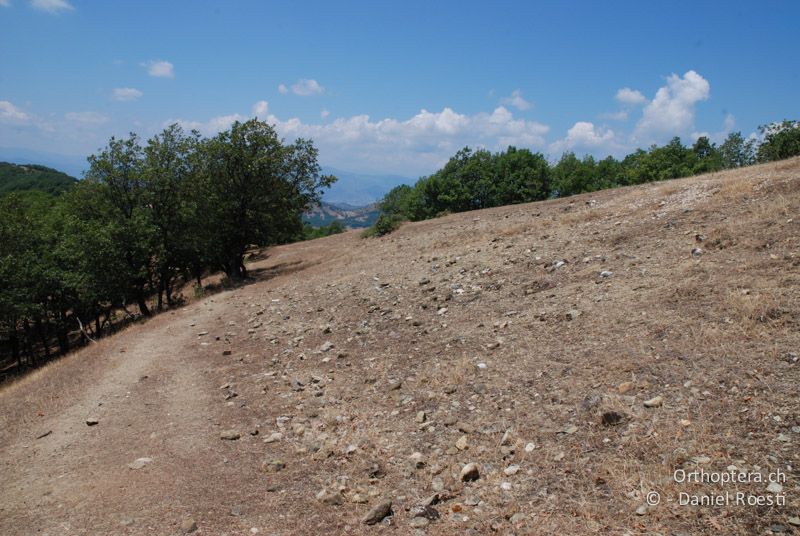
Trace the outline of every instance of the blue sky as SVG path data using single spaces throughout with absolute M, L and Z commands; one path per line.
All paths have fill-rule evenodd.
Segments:
M 299 136 L 314 138 L 323 164 L 358 172 L 399 174 L 412 177 L 433 172 L 464 144 L 498 150 L 510 144 L 558 157 L 564 151 L 619 156 L 678 135 L 688 144 L 701 133 L 719 142 L 733 129 L 752 134 L 759 124 L 785 119 L 800 119 L 800 46 L 796 34 L 800 2 L 479 2 L 410 1 L 396 2 L 137 1 L 119 2 L 69 0 L 0 0 L 0 147 L 86 156 L 105 144 L 110 136 L 134 131 L 147 138 L 174 120 L 210 135 L 234 121 L 256 115 L 271 122 L 289 140 Z

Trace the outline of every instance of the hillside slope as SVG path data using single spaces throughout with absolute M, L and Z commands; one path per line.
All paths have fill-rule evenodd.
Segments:
M 796 531 L 800 509 L 800 363 L 800 158 L 736 171 L 462 214 L 411 224 L 383 238 L 364 240 L 356 232 L 275 248 L 252 269 L 262 281 L 198 301 L 87 348 L 0 391 L 0 534 L 176 534 L 336 534 L 758 534 Z M 778 506 L 695 506 L 679 504 L 680 494 L 707 495 L 729 492 L 785 502 Z M 737 471 L 750 476 L 750 483 L 675 483 L 675 470 Z M 366 513 L 388 499 L 394 514 L 373 527 L 361 522 Z M 784 474 L 779 486 L 754 481 L 756 475 Z M 647 506 L 647 496 L 659 492 L 660 504 Z M 471 462 L 478 471 L 461 478 L 463 468 Z
M 4 162 L 0 162 L 0 195 L 13 191 L 34 190 L 40 190 L 53 195 L 58 195 L 69 189 L 78 180 L 62 172 L 40 165 L 21 165 Z

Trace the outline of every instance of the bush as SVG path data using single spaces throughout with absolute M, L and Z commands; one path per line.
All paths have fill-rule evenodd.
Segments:
M 389 215 L 381 214 L 373 226 L 368 228 L 361 235 L 365 238 L 378 236 L 379 237 L 390 233 L 400 227 L 402 220 L 398 215 Z

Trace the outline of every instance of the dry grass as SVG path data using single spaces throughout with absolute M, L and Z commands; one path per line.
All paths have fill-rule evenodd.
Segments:
M 761 534 L 787 522 L 800 510 L 798 364 L 791 355 L 800 351 L 800 220 L 800 159 L 787 162 L 528 205 L 505 207 L 408 224 L 384 238 L 362 241 L 355 232 L 275 249 L 254 267 L 276 276 L 267 282 L 224 293 L 188 307 L 179 318 L 162 317 L 45 370 L 0 396 L 6 423 L 2 455 L 9 473 L 0 519 L 0 531 L 32 534 L 42 518 L 51 534 L 65 523 L 84 532 L 167 533 L 179 513 L 164 506 L 166 497 L 185 506 L 205 533 L 247 533 L 251 527 L 280 534 L 411 532 L 411 508 L 442 487 L 437 519 L 424 530 L 428 534 Z M 90 491 L 91 478 L 67 459 L 57 470 L 53 461 L 85 444 L 39 455 L 34 476 L 9 464 L 31 422 L 33 393 L 54 390 L 77 397 L 88 380 L 105 386 L 116 377 L 109 352 L 140 339 L 128 358 L 139 356 L 149 339 L 169 331 L 193 335 L 163 339 L 171 351 L 158 363 L 175 378 L 185 400 L 200 400 L 173 419 L 170 405 L 153 408 L 151 428 L 178 425 L 160 455 L 170 461 L 187 441 L 199 449 L 153 475 L 122 478 L 127 490 Z M 675 469 L 721 471 L 732 465 L 747 471 L 785 471 L 785 507 L 708 507 L 679 505 L 680 492 L 718 493 L 718 486 L 681 484 L 672 479 Z M 69 510 L 30 506 L 16 496 L 35 497 L 47 486 L 43 474 L 68 473 L 92 500 L 91 506 L 55 492 Z M 104 443 L 94 443 L 93 473 L 105 475 L 108 446 L 149 445 L 150 428 L 120 427 L 105 428 Z M 392 527 L 362 525 L 359 516 L 384 495 L 394 500 Z M 260 433 L 222 446 L 209 422 L 221 428 L 260 426 Z M 141 522 L 121 529 L 113 515 L 134 499 Z M 346 503 L 340 506 L 321 505 L 314 497 L 322 487 L 341 489 Z M 460 483 L 458 473 L 465 462 L 479 463 L 482 477 L 474 483 Z M 287 469 L 268 475 L 259 470 L 264 457 L 283 459 Z M 140 385 L 129 391 L 147 402 L 165 392 Z M 69 402 L 44 399 L 57 420 Z M 217 386 L 233 384 L 239 397 L 225 402 Z M 208 328 L 210 346 L 199 347 L 193 333 Z M 660 505 L 642 509 L 651 490 L 661 493 Z M 764 496 L 764 485 L 738 484 L 737 489 Z M 280 428 L 283 440 L 266 445 L 259 439 Z M 247 504 L 248 514 L 232 518 L 228 510 L 235 504 Z M 426 465 L 412 468 L 409 455 L 422 452 Z M 139 422 L 121 407 L 115 422 Z M 646 408 L 643 401 L 662 396 L 661 407 Z M 279 266 L 298 268 L 292 273 L 271 273 Z M 510 465 L 521 466 L 516 476 L 502 473 Z M 468 437 L 465 451 L 455 447 L 462 435 Z M 318 350 L 326 340 L 335 345 L 328 353 Z M 291 388 L 294 378 L 304 383 L 302 392 Z M 426 423 L 415 421 L 418 411 L 425 411 Z M 169 487 L 171 480 L 196 486 Z

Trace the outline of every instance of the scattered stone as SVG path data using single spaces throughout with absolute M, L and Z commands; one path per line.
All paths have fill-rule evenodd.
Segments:
M 120 520 L 120 524 L 123 526 L 127 527 L 131 526 L 135 524 L 135 519 L 131 517 L 125 517 Z
M 364 504 L 368 502 L 368 501 L 367 497 L 359 493 L 356 493 L 351 496 L 350 501 L 353 503 L 360 504 Z
M 417 423 L 424 423 L 426 422 L 427 418 L 425 411 L 419 411 L 417 414 L 415 419 Z
M 317 500 L 327 505 L 335 506 L 343 504 L 344 500 L 342 494 L 338 491 L 330 491 L 326 489 L 322 489 L 316 496 Z
M 601 271 L 599 275 L 600 275 L 601 278 L 609 278 L 613 276 L 613 272 L 611 271 Z
M 180 528 L 183 534 L 187 534 L 195 532 L 197 529 L 197 525 L 194 520 L 190 518 L 185 518 L 181 523 Z
M 319 351 L 325 353 L 323 352 L 327 352 L 333 348 L 334 348 L 334 344 L 330 341 L 326 341 L 319 347 Z
M 421 529 L 426 527 L 430 524 L 430 520 L 425 517 L 415 517 L 408 523 L 411 528 Z
M 699 257 L 703 254 L 703 250 L 701 248 L 697 247 L 696 247 L 692 249 L 691 253 L 693 257 Z
M 510 523 L 515 524 L 524 521 L 527 517 L 524 513 L 518 512 L 514 514 L 509 518 Z
M 647 514 L 648 512 L 648 507 L 645 505 L 640 505 L 636 510 L 636 515 L 643 516 Z
M 458 440 L 455 445 L 458 450 L 462 451 L 467 449 L 468 447 L 468 439 L 466 435 L 462 435 Z
M 505 491 L 510 491 L 512 488 L 512 484 L 509 482 L 503 482 L 500 484 L 500 488 Z
M 418 281 L 419 285 L 422 286 L 429 284 L 431 282 L 430 279 L 426 278 L 423 278 Z
M 780 493 L 783 491 L 783 487 L 780 483 L 776 482 L 773 482 L 768 485 L 767 490 L 768 492 L 773 493 Z
M 511 434 L 510 430 L 506 430 L 503 435 L 501 439 L 500 444 L 502 446 L 506 446 L 510 445 L 512 441 Z
M 790 517 L 787 521 L 790 525 L 800 527 L 800 516 L 793 516 L 795 517 Z
M 94 426 L 98 424 L 99 422 L 99 418 L 94 416 L 91 416 L 86 419 L 85 423 L 89 426 Z
M 528 453 L 532 452 L 535 448 L 535 444 L 530 442 L 526 444 L 524 448 L 525 452 Z
M 232 351 L 230 350 L 224 350 L 222 353 L 223 356 L 228 356 L 232 355 Z
M 409 457 L 411 461 L 415 468 L 419 469 L 424 467 L 425 463 L 424 456 L 421 452 L 415 452 Z
M 220 433 L 220 438 L 224 440 L 236 440 L 240 439 L 241 436 L 239 432 L 235 430 L 227 430 Z
M 278 472 L 282 470 L 287 466 L 285 464 L 282 460 L 277 459 L 265 461 L 262 465 L 262 469 L 266 472 L 270 473 L 274 473 Z
M 372 525 L 379 523 L 386 517 L 392 514 L 392 503 L 390 500 L 386 500 L 379 503 L 372 508 L 362 519 L 363 524 Z
M 128 465 L 129 469 L 137 470 L 142 468 L 153 461 L 152 458 L 147 457 L 143 457 L 135 460 Z
M 460 473 L 460 477 L 461 481 L 468 482 L 479 480 L 480 476 L 479 470 L 477 464 L 473 463 L 467 463 L 462 469 Z
M 582 313 L 578 310 L 573 309 L 573 310 L 568 311 L 565 315 L 566 319 L 570 321 L 577 319 Z
M 516 475 L 519 471 L 521 466 L 517 465 L 511 465 L 507 467 L 503 471 L 506 476 L 511 476 Z
M 394 390 L 399 390 L 402 386 L 402 380 L 398 379 L 390 379 L 388 383 L 389 383 L 389 390 L 393 391 Z
M 654 408 L 661 407 L 663 404 L 663 397 L 659 395 L 644 402 L 644 407 L 649 408 Z
M 275 432 L 263 440 L 264 443 L 271 443 L 279 441 L 283 438 L 283 434 L 279 432 Z

